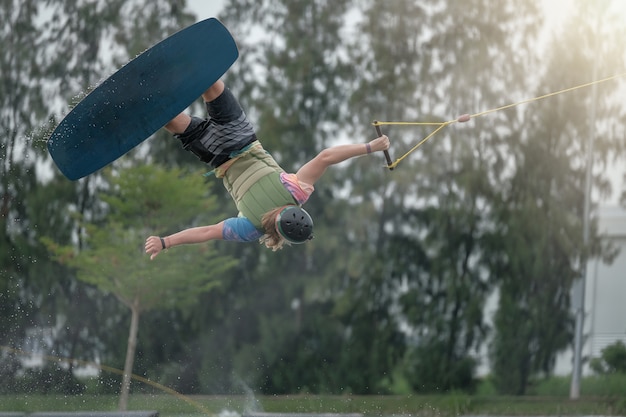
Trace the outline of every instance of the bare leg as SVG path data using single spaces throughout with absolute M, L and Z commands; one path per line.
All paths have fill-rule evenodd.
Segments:
M 202 99 L 203 98 L 205 102 L 210 102 L 214 100 L 220 95 L 221 95 L 224 90 L 225 86 L 223 82 L 219 80 L 215 83 L 208 89 L 202 94 Z
M 184 133 L 189 124 L 191 120 L 190 116 L 184 113 L 181 113 L 165 125 L 165 129 L 169 132 L 173 134 L 180 134 Z M 210 102 L 217 98 L 223 92 L 225 87 L 223 82 L 219 80 L 206 90 L 202 95 L 203 100 L 206 102 Z
M 185 113 L 181 113 L 165 125 L 165 129 L 169 132 L 173 134 L 180 134 L 184 133 L 186 129 L 189 125 L 191 121 L 191 117 Z

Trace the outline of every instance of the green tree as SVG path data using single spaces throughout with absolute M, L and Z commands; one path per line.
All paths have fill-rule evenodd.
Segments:
M 71 286 L 62 269 L 53 267 L 46 257 L 46 250 L 38 241 L 38 233 L 46 233 L 66 240 L 72 235 L 72 223 L 63 209 L 60 199 L 76 199 L 72 186 L 50 179 L 46 154 L 44 150 L 46 130 L 43 126 L 51 106 L 49 94 L 55 84 L 50 82 L 54 69 L 54 53 L 41 53 L 49 44 L 52 33 L 46 31 L 41 19 L 43 6 L 41 2 L 29 1 L 3 1 L 0 5 L 0 41 L 2 53 L 0 59 L 0 221 L 0 313 L 2 317 L 0 328 L 0 344 L 18 348 L 28 348 L 24 338 L 26 330 L 38 327 L 55 328 L 65 309 L 55 301 L 63 300 Z M 1 379 L 11 390 L 13 374 L 20 368 L 11 364 L 2 368 L 10 372 Z M 53 294 L 42 298 L 41 294 Z
M 224 19 L 239 40 L 247 39 L 245 30 L 273 34 L 253 43 L 241 42 L 240 72 L 234 74 L 232 80 L 257 123 L 259 137 L 287 170 L 294 171 L 323 148 L 341 140 L 348 99 L 355 70 L 348 53 L 350 45 L 346 42 L 345 20 L 358 4 L 350 1 L 300 1 L 255 3 L 240 1 L 229 4 Z M 321 362 L 338 364 L 338 350 L 330 335 L 342 330 L 349 346 L 362 346 L 363 359 L 368 357 L 366 344 L 361 338 L 361 332 L 350 333 L 357 315 L 340 317 L 328 309 L 328 302 L 342 295 L 332 291 L 345 285 L 347 270 L 340 253 L 346 253 L 342 237 L 346 216 L 344 199 L 335 195 L 344 184 L 344 180 L 335 183 L 336 176 L 329 172 L 316 186 L 316 192 L 306 206 L 316 221 L 316 239 L 305 247 L 289 248 L 289 255 L 263 256 L 264 261 L 256 271 L 260 279 L 271 278 L 271 286 L 261 291 L 269 298 L 259 297 L 259 308 L 267 307 L 264 320 L 268 323 L 292 323 L 281 327 L 285 333 L 279 338 L 264 333 L 274 326 L 263 325 L 257 339 L 262 343 L 261 351 L 273 353 L 264 359 L 263 374 L 255 378 L 261 381 L 274 381 L 263 385 L 263 390 L 297 391 L 303 387 L 294 383 L 311 366 L 308 358 L 317 353 Z M 351 389 L 357 392 L 375 391 L 381 371 L 371 372 L 372 377 L 360 378 L 352 363 L 346 360 L 343 364 L 329 368 L 335 371 L 332 377 L 315 374 L 316 381 L 308 380 L 306 384 L 310 391 Z M 328 311 L 327 320 L 336 320 L 325 330 L 307 328 L 324 320 L 314 316 Z M 316 347 L 315 351 L 299 355 L 292 353 L 304 344 Z M 348 140 L 364 142 L 373 136 L 370 131 L 365 137 L 351 133 Z M 261 79 L 248 77 L 260 67 L 267 75 Z M 293 358 L 290 369 L 282 364 L 285 357 Z M 393 322 L 381 317 L 379 322 L 393 328 Z M 343 172 L 342 167 L 333 167 L 332 172 Z M 371 344 L 385 345 L 379 339 Z M 379 365 L 363 360 L 374 368 Z M 347 383 L 348 378 L 359 383 Z
M 0 58 L 0 133 L 0 246 L 0 287 L 1 291 L 0 304 L 3 319 L 0 325 L 0 344 L 16 346 L 23 335 L 24 326 L 33 309 L 25 300 L 21 299 L 19 289 L 26 281 L 29 271 L 31 255 L 28 249 L 28 226 L 25 222 L 26 206 L 26 195 L 35 185 L 35 180 L 27 173 L 34 168 L 37 159 L 32 151 L 32 144 L 24 140 L 44 111 L 43 97 L 41 93 L 41 77 L 36 76 L 38 70 L 36 49 L 39 40 L 33 26 L 36 15 L 36 7 L 32 2 L 3 1 L 0 10 L 0 39 L 2 51 Z
M 605 195 L 609 188 L 604 170 L 612 155 L 620 155 L 622 137 L 618 133 L 625 114 L 611 99 L 614 86 L 597 85 L 598 94 L 595 100 L 589 89 L 574 92 L 529 107 L 524 114 L 525 130 L 511 142 L 515 168 L 493 217 L 499 234 L 490 250 L 494 267 L 492 271 L 499 284 L 500 293 L 491 358 L 494 376 L 500 391 L 509 394 L 524 394 L 532 377 L 551 374 L 558 353 L 570 346 L 573 333 L 570 296 L 572 285 L 581 276 L 581 265 L 592 257 L 601 257 L 608 262 L 615 253 L 611 248 L 602 245 L 592 218 L 589 241 L 586 246 L 583 237 L 585 180 L 590 136 L 594 137 L 592 181 L 594 194 Z M 568 40 L 556 39 L 550 44 L 545 73 L 540 84 L 540 93 L 583 84 L 595 77 L 600 78 L 613 74 L 594 73 L 593 68 L 611 68 L 622 65 L 617 48 L 623 36 L 622 26 L 605 16 L 601 26 L 596 26 L 595 17 L 604 2 L 594 3 L 581 2 L 565 30 Z M 597 108 L 595 120 L 591 120 L 589 108 Z M 566 44 L 577 44 L 577 48 L 568 48 Z
M 606 374 L 619 373 L 626 374 L 626 346 L 623 341 L 618 341 L 602 349 L 600 358 L 592 358 L 590 365 L 591 369 L 595 372 L 602 375 Z
M 369 235 L 369 245 L 361 248 L 368 259 L 362 263 L 367 271 L 384 271 L 388 276 L 379 289 L 390 305 L 399 303 L 398 319 L 409 325 L 405 371 L 415 390 L 462 388 L 471 389 L 477 353 L 487 333 L 482 310 L 492 289 L 483 263 L 488 257 L 483 248 L 483 240 L 490 227 L 491 200 L 501 186 L 500 177 L 507 158 L 506 147 L 496 129 L 512 130 L 515 123 L 510 114 L 495 119 L 445 128 L 418 150 L 412 153 L 389 175 L 392 183 L 376 188 L 366 179 L 355 190 L 368 196 L 351 209 L 364 215 L 352 215 L 350 221 L 360 233 Z M 479 0 L 461 5 L 454 2 L 433 1 L 427 9 L 416 2 L 403 2 L 390 5 L 375 1 L 368 2 L 358 44 L 352 50 L 360 52 L 354 59 L 364 77 L 354 95 L 353 113 L 357 122 L 369 119 L 385 120 L 443 122 L 464 113 L 501 104 L 504 84 L 508 86 L 507 94 L 524 86 L 516 40 L 520 31 L 525 42 L 532 39 L 538 26 L 533 20 L 519 18 L 535 14 L 535 5 L 525 3 L 520 13 L 511 13 L 512 4 L 505 2 L 495 4 Z M 400 156 L 433 131 L 432 127 L 408 129 L 391 125 L 382 127 L 392 140 L 392 156 Z M 355 165 L 359 170 L 347 176 L 369 175 L 372 167 Z M 370 267 L 373 261 L 382 264 L 378 269 Z
M 0 203 L 1 209 L 0 224 L 0 291 L 0 343 L 28 351 L 34 347 L 54 355 L 90 361 L 97 357 L 109 362 L 123 363 L 117 357 L 116 342 L 125 338 L 115 323 L 122 313 L 111 297 L 105 297 L 91 286 L 76 280 L 74 271 L 67 266 L 54 263 L 38 237 L 53 236 L 57 245 L 75 245 L 78 251 L 85 245 L 82 219 L 98 220 L 106 215 L 95 193 L 101 181 L 99 173 L 73 183 L 63 178 L 53 165 L 45 151 L 45 137 L 61 116 L 93 86 L 133 56 L 175 31 L 193 22 L 193 16 L 186 12 L 179 1 L 94 1 L 56 0 L 43 2 L 30 1 L 5 1 L 0 4 L 0 51 L 1 132 L 0 145 Z M 11 354 L 2 353 L 2 389 L 13 389 L 12 377 L 18 372 L 21 363 Z M 161 161 L 178 163 L 184 158 L 171 158 L 184 152 L 169 152 L 175 141 L 152 141 L 150 153 Z M 51 338 L 30 344 L 25 331 L 50 330 Z M 97 323 L 96 317 L 114 317 L 110 321 Z M 133 152 L 121 162 L 132 162 Z M 72 362 L 68 374 L 72 373 Z
M 126 410 L 141 314 L 151 309 L 184 307 L 196 301 L 198 295 L 208 291 L 220 284 L 219 277 L 235 264 L 231 258 L 211 254 L 205 245 L 178 251 L 174 256 L 164 253 L 152 263 L 143 252 L 143 241 L 148 234 L 162 232 L 172 225 L 208 219 L 201 213 L 214 210 L 215 200 L 207 195 L 208 191 L 202 176 L 182 176 L 180 170 L 163 170 L 145 165 L 121 170 L 107 177 L 110 187 L 100 196 L 109 209 L 105 222 L 86 223 L 85 249 L 77 253 L 73 247 L 59 247 L 48 241 L 59 261 L 76 268 L 78 278 L 95 286 L 105 293 L 111 293 L 130 310 L 131 316 L 125 365 L 119 405 L 120 410 Z
M 0 344 L 30 349 L 23 335 L 28 329 L 50 329 L 52 337 L 41 341 L 44 350 L 60 356 L 88 360 L 105 356 L 101 347 L 117 337 L 116 327 L 106 328 L 91 321 L 98 314 L 91 314 L 95 308 L 104 315 L 113 314 L 115 307 L 110 300 L 79 281 L 67 267 L 53 263 L 37 237 L 54 235 L 56 243 L 82 245 L 83 232 L 79 218 L 97 218 L 102 214 L 93 194 L 99 174 L 74 183 L 64 179 L 52 164 L 45 150 L 45 140 L 49 130 L 67 110 L 67 103 L 73 104 L 111 70 L 111 60 L 120 63 L 193 20 L 181 9 L 178 1 L 113 1 L 79 2 L 72 0 L 56 0 L 44 2 L 11 0 L 0 3 L 0 18 L 3 28 L 0 32 L 2 55 L 0 62 L 1 93 L 0 140 L 1 177 L 0 182 L 1 227 L 0 276 L 2 327 Z M 2 383 L 11 388 L 11 377 L 2 378 Z M 11 365 L 3 368 L 13 373 L 19 368 Z M 131 42 L 126 34 L 134 29 Z M 133 16 L 131 23 L 125 16 Z

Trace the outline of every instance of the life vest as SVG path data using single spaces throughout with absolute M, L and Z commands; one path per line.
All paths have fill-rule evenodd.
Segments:
M 256 141 L 245 148 L 215 170 L 216 176 L 223 179 L 223 184 L 233 199 L 241 215 L 249 219 L 257 229 L 262 230 L 262 218 L 264 214 L 275 208 L 291 204 L 297 205 L 296 200 L 280 181 L 280 174 L 284 171 L 268 152 L 264 150 L 260 142 Z

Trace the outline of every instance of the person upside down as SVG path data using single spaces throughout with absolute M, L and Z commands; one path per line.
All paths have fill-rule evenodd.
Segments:
M 282 249 L 285 244 L 302 244 L 313 237 L 313 222 L 310 216 L 302 207 L 314 190 L 314 185 L 322 176 L 328 167 L 357 156 L 387 150 L 390 144 L 386 134 L 366 143 L 340 145 L 326 148 L 305 164 L 294 174 L 286 173 L 260 143 L 251 124 L 236 98 L 220 79 L 202 94 L 208 113 L 207 119 L 180 113 L 164 127 L 181 141 L 183 148 L 193 153 L 202 161 L 210 165 L 218 178 L 222 178 L 225 187 L 233 199 L 240 216 L 226 219 L 216 224 L 185 229 L 165 237 L 149 236 L 145 243 L 145 251 L 153 260 L 162 250 L 181 245 L 201 243 L 212 240 L 221 240 L 245 242 L 259 241 L 274 251 Z

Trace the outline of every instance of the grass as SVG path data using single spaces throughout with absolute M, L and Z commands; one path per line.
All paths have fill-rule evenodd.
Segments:
M 173 392 L 136 393 L 130 396 L 129 410 L 157 410 L 161 417 L 203 416 L 221 414 L 244 414 L 249 411 L 279 413 L 360 413 L 369 416 L 436 416 L 440 417 L 465 415 L 548 416 L 579 416 L 583 415 L 626 416 L 626 375 L 584 377 L 581 386 L 582 398 L 574 401 L 569 399 L 570 377 L 557 377 L 536 381 L 529 388 L 527 396 L 499 396 L 489 378 L 481 383 L 475 395 L 454 392 L 436 395 L 418 395 L 407 393 L 407 387 L 401 387 L 401 394 L 383 396 L 329 395 L 246 396 L 242 395 L 222 396 L 186 396 Z M 75 395 L 47 394 L 11 394 L 0 396 L 0 412 L 22 412 L 27 413 L 47 411 L 67 412 L 80 411 L 117 411 L 118 395 L 90 394 Z
M 500 415 L 517 416 L 620 415 L 626 415 L 626 397 L 587 397 L 574 401 L 561 397 L 549 397 L 525 396 L 515 397 L 493 396 L 473 396 L 462 394 L 378 396 L 333 396 L 305 395 L 283 396 L 258 396 L 254 398 L 243 396 L 201 396 L 181 397 L 164 394 L 135 394 L 130 397 L 129 410 L 158 410 L 161 417 L 213 415 L 227 411 L 239 414 L 251 411 L 260 411 L 276 413 L 361 413 L 372 416 L 408 415 L 417 416 Z M 80 395 L 74 396 L 52 395 L 0 395 L 0 411 L 36 412 L 45 411 L 115 411 L 117 407 L 117 395 Z
M 602 375 L 587 376 L 581 382 L 581 391 L 585 396 L 598 397 L 626 397 L 626 374 Z M 543 396 L 558 396 L 565 397 L 569 396 L 570 384 L 570 377 L 553 377 L 534 383 L 529 390 L 529 394 Z

